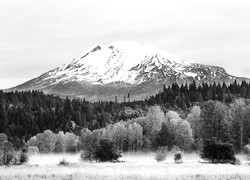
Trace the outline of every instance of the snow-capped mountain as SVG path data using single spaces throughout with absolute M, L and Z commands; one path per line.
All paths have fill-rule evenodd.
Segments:
M 158 92 L 162 88 L 163 84 L 170 84 L 174 82 L 183 83 L 195 80 L 198 82 L 208 81 L 206 82 L 223 82 L 221 81 L 231 82 L 237 79 L 241 80 L 242 79 L 227 74 L 223 68 L 203 65 L 183 60 L 175 55 L 150 45 L 143 45 L 133 42 L 115 42 L 107 46 L 99 45 L 94 46 L 86 50 L 83 54 L 76 58 L 71 62 L 48 72 L 38 77 L 9 90 L 42 90 L 47 93 L 51 93 L 63 96 L 78 97 L 83 97 L 89 100 L 114 100 L 116 96 L 122 100 L 125 94 L 130 94 L 131 99 L 140 99 Z

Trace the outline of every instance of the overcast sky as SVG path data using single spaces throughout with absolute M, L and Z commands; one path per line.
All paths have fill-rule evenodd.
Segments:
M 199 63 L 224 67 L 228 73 L 237 76 L 250 77 L 250 0 L 244 0 L 143 0 L 51 0 L 0 0 L 0 89 L 15 86 L 38 76 L 48 71 L 71 61 L 86 49 L 96 44 L 106 45 L 112 42 L 129 40 L 138 42 L 144 44 L 151 44 L 159 48 L 176 54 L 183 59 L 193 61 Z

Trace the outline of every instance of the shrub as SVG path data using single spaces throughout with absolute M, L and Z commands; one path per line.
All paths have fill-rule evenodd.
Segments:
M 13 150 L 13 144 L 7 141 L 3 143 L 3 150 L 1 154 L 0 155 L 0 165 L 13 165 L 22 164 L 26 162 L 28 162 L 29 159 L 27 154 L 28 152 L 28 147 L 23 148 L 20 152 L 17 152 Z
M 180 151 L 181 151 L 179 147 L 177 146 L 173 146 L 172 150 L 171 148 L 171 153 L 175 154 Z
M 166 146 L 162 146 L 164 147 L 159 147 L 156 152 L 155 157 L 156 161 L 159 162 L 164 161 L 166 159 L 168 152 L 168 147 Z
M 197 143 L 197 150 L 200 152 L 202 152 L 203 148 L 203 139 L 200 138 L 198 142 Z
M 17 163 L 17 159 L 15 153 L 13 152 L 7 152 L 9 153 L 4 153 L 1 158 L 0 163 L 0 165 L 13 165 Z
M 29 159 L 27 153 L 25 153 L 21 152 L 19 156 L 19 160 L 20 164 L 22 164 L 28 162 Z
M 28 162 L 29 159 L 27 153 L 22 152 L 18 152 L 12 151 L 14 152 L 9 152 L 2 155 L 0 161 L 0 165 L 18 165 Z
M 84 151 L 81 151 L 80 154 L 80 158 L 85 161 L 86 160 L 92 161 L 91 160 L 93 159 L 93 155 L 92 151 L 86 151 L 88 150 Z
M 34 136 L 30 138 L 27 143 L 29 147 L 30 146 L 37 146 L 38 144 L 37 138 L 38 137 Z
M 248 144 L 244 146 L 244 150 L 247 156 L 247 160 L 250 160 L 250 144 Z
M 64 159 L 60 160 L 59 165 L 68 166 L 69 164 L 69 162 L 65 159 L 67 158 L 62 158 Z
M 241 165 L 241 163 L 240 159 L 236 159 L 234 163 L 234 165 Z
M 174 159 L 176 164 L 177 163 L 182 163 L 182 155 L 181 151 L 177 151 L 175 154 Z
M 171 150 L 171 153 L 175 155 L 174 156 L 175 163 L 182 163 L 182 152 L 178 146 L 174 146 Z
M 201 156 L 201 158 L 211 161 L 213 163 L 230 163 L 234 164 L 236 160 L 234 154 L 233 146 L 231 144 L 227 143 L 223 143 L 215 140 L 216 139 L 213 139 L 209 140 L 205 140 Z
M 54 152 L 57 153 L 65 152 L 65 148 L 63 147 L 62 142 L 61 143 L 58 139 L 55 143 L 55 145 Z
M 28 157 L 28 153 L 27 155 L 28 151 L 28 147 L 25 147 L 25 149 L 24 147 L 19 155 L 19 163 L 22 164 L 28 162 L 29 158 Z
M 0 165 L 9 165 L 16 164 L 17 158 L 16 159 L 16 154 L 13 149 L 13 146 L 11 142 L 5 141 L 2 145 L 2 153 L 0 159 Z
M 101 139 L 96 146 L 95 150 L 94 151 L 94 159 L 98 161 L 104 162 L 109 161 L 114 161 L 119 160 L 117 159 L 121 157 L 121 153 L 120 153 L 115 145 L 115 142 L 107 139 Z
M 38 154 L 39 152 L 39 151 L 38 147 L 34 146 L 29 146 L 28 149 L 28 153 L 26 154 L 31 155 Z

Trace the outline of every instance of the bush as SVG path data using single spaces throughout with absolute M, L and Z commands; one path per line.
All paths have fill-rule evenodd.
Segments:
M 98 161 L 104 162 L 109 161 L 114 161 L 119 160 L 117 159 L 121 157 L 121 153 L 118 150 L 115 145 L 115 142 L 107 139 L 101 139 L 103 140 L 99 140 L 98 144 L 97 144 L 95 149 L 94 152 L 94 159 Z
M 244 150 L 247 156 L 247 160 L 250 160 L 250 144 L 248 144 L 244 146 Z
M 174 157 L 175 163 L 182 163 L 182 152 L 178 146 L 173 146 L 173 148 L 171 150 L 171 154 L 174 154 Z
M 30 147 L 33 146 L 31 147 L 35 146 L 38 146 L 38 143 L 37 138 L 38 137 L 34 136 L 30 138 L 27 143 L 29 147 L 30 145 Z
M 39 151 L 38 147 L 34 146 L 29 146 L 28 149 L 28 153 L 26 154 L 31 155 L 38 154 L 39 152 Z
M 23 148 L 20 152 L 18 152 L 14 151 L 13 144 L 7 141 L 5 143 L 4 141 L 2 153 L 0 155 L 0 165 L 15 165 L 22 164 L 29 161 L 27 160 L 29 159 L 27 154 L 28 152 L 28 147 Z
M 21 152 L 19 156 L 19 160 L 20 164 L 22 164 L 28 162 L 29 159 L 27 153 L 25 153 Z
M 27 153 L 22 152 L 18 152 L 12 151 L 14 152 L 9 152 L 2 155 L 0 159 L 0 165 L 7 165 L 5 166 L 14 165 L 18 165 L 28 162 L 29 159 Z
M 173 146 L 172 150 L 171 148 L 171 153 L 176 154 L 176 153 L 181 151 L 179 147 L 177 146 Z
M 25 149 L 24 147 L 19 155 L 19 163 L 22 164 L 28 162 L 29 158 L 28 157 L 28 153 L 27 155 L 28 151 L 28 147 L 25 147 Z
M 12 165 L 16 164 L 17 160 L 16 156 L 14 152 L 10 152 L 8 153 L 4 153 L 1 158 L 0 161 L 0 165 Z
M 201 158 L 211 161 L 213 163 L 230 163 L 234 164 L 236 160 L 234 153 L 233 147 L 231 144 L 227 143 L 223 143 L 215 140 L 216 139 L 213 139 L 209 140 L 205 140 L 201 156 Z
M 92 151 L 86 151 L 88 150 L 84 151 L 81 151 L 80 154 L 80 158 L 85 161 L 86 160 L 92 161 L 91 160 L 93 159 L 93 155 Z
M 59 165 L 68 166 L 69 164 L 69 162 L 65 159 L 67 158 L 62 158 L 64 159 L 60 160 Z
M 11 142 L 5 141 L 2 145 L 2 151 L 0 159 L 0 165 L 9 165 L 16 164 L 17 158 L 16 159 L 16 154 L 13 149 L 13 146 Z
M 240 159 L 236 159 L 234 163 L 234 165 L 241 165 L 241 163 Z
M 164 147 L 159 147 L 156 152 L 155 158 L 157 162 L 160 162 L 166 160 L 166 159 L 168 152 L 168 147 L 166 146 L 162 146 Z
M 181 151 L 177 151 L 175 154 L 174 159 L 176 164 L 177 163 L 182 163 L 182 155 Z

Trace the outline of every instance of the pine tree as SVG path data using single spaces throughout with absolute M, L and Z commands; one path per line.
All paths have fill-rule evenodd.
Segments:
M 8 124 L 7 113 L 5 109 L 5 104 L 1 103 L 0 104 L 0 133 L 7 133 L 8 135 L 8 127 L 7 129 Z

